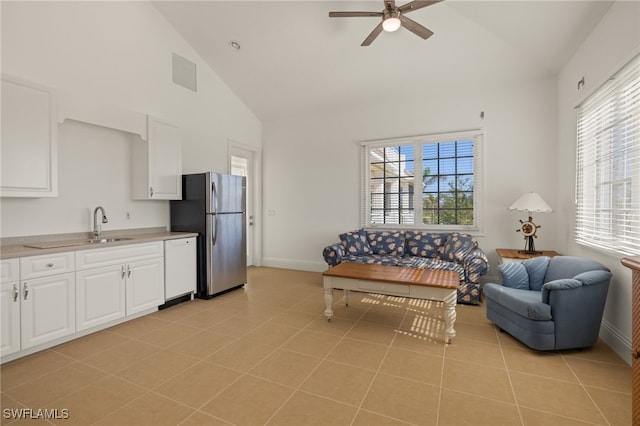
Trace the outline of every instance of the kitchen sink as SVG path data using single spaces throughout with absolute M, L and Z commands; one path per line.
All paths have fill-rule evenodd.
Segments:
M 133 238 L 119 237 L 117 238 L 96 238 L 85 240 L 89 243 L 105 243 L 123 241 L 130 240 Z

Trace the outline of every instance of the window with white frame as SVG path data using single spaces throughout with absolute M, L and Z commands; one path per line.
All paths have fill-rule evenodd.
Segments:
M 637 56 L 596 91 L 578 107 L 576 198 L 576 241 L 581 244 L 612 251 L 625 255 L 640 255 L 640 56 Z
M 364 142 L 362 146 L 362 190 L 361 194 L 362 226 L 369 227 L 390 225 L 396 228 L 424 228 L 436 230 L 480 230 L 481 194 L 480 181 L 482 132 L 477 130 L 389 140 Z

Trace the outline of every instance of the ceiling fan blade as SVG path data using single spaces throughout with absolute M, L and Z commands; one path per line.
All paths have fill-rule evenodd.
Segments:
M 382 23 L 381 21 L 367 37 L 360 46 L 369 46 L 382 31 L 383 31 Z
M 421 0 L 416 0 L 411 2 L 410 2 L 399 7 L 398 10 L 402 13 L 407 13 L 419 9 L 438 3 L 444 0 L 425 1 Z
M 426 39 L 433 35 L 433 32 L 423 26 L 412 20 L 401 14 L 399 18 L 401 22 L 401 25 L 420 37 Z
M 383 12 L 329 12 L 329 17 L 378 17 L 383 16 Z

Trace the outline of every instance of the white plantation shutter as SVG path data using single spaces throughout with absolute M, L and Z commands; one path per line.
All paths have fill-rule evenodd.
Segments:
M 578 243 L 627 255 L 640 255 L 640 56 L 637 56 L 578 107 L 577 153 L 576 208 L 576 239 Z

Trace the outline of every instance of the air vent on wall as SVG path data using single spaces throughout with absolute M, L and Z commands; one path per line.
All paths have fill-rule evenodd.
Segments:
M 197 93 L 197 77 L 196 64 L 186 59 L 175 53 L 172 53 L 172 81 L 176 84 Z

